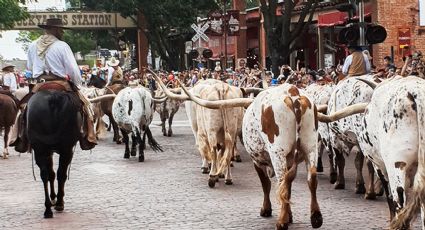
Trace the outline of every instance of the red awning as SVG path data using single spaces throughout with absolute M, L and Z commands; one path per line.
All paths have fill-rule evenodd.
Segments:
M 317 26 L 322 27 L 329 27 L 334 26 L 341 25 L 345 24 L 348 19 L 348 15 L 347 12 L 341 12 L 337 11 L 335 12 L 320 14 L 318 16 L 318 22 Z M 365 6 L 365 17 L 367 17 L 371 15 L 371 11 L 372 7 L 370 4 Z M 360 18 L 357 16 L 355 16 L 351 19 L 357 20 Z

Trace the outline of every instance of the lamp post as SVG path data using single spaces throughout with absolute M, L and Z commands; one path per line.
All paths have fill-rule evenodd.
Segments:
M 222 16 L 223 26 L 224 44 L 224 66 L 223 64 L 225 71 L 227 68 L 227 25 L 226 10 L 227 12 L 226 6 L 227 0 L 222 0 L 223 4 L 223 11 Z
M 365 23 L 364 6 L 364 0 L 360 0 L 359 3 L 359 24 L 360 34 L 359 32 L 360 37 L 359 41 L 359 45 L 363 47 L 364 46 L 366 45 L 365 38 Z

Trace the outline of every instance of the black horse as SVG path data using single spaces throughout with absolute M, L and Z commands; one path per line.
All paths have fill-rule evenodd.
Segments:
M 92 75 L 90 78 L 89 83 L 88 81 L 87 86 L 93 86 L 100 89 L 105 87 L 105 86 L 107 82 L 103 79 L 100 77 L 96 75 Z
M 57 211 L 63 211 L 64 207 L 64 187 L 67 176 L 67 170 L 73 158 L 73 148 L 81 136 L 80 129 L 82 122 L 82 116 L 80 112 L 82 105 L 76 93 L 59 90 L 45 90 L 35 93 L 28 102 L 27 111 L 27 131 L 29 142 L 34 152 L 36 163 L 40 169 L 40 175 L 44 185 L 45 197 L 45 207 L 44 218 L 52 218 L 53 214 L 51 208 L 54 204 Z M 53 152 L 56 152 L 60 155 L 59 160 L 59 166 L 57 170 L 58 192 L 56 195 L 54 186 L 55 174 L 53 167 Z M 50 182 L 50 195 L 48 188 L 48 182 Z M 55 202 L 56 196 L 58 201 Z

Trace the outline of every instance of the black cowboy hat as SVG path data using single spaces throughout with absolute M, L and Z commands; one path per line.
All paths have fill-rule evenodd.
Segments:
M 50 18 L 48 19 L 47 19 L 45 24 L 40 24 L 37 26 L 43 29 L 55 28 L 70 29 L 64 26 L 62 19 L 58 18 Z

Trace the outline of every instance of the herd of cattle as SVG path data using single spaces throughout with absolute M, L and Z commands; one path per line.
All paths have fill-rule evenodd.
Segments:
M 270 197 L 271 183 L 270 178 L 276 176 L 278 183 L 278 197 L 281 207 L 275 229 L 287 229 L 293 221 L 290 199 L 291 195 L 291 185 L 296 175 L 298 164 L 305 162 L 307 170 L 307 180 L 311 195 L 310 215 L 312 228 L 320 228 L 323 221 L 316 195 L 317 183 L 317 172 L 323 170 L 321 157 L 325 151 L 329 154 L 330 164 L 330 182 L 335 184 L 335 189 L 345 189 L 344 171 L 345 163 L 344 156 L 352 152 L 356 154 L 355 165 L 357 170 L 356 183 L 356 193 L 365 193 L 365 199 L 375 199 L 377 195 L 386 195 L 390 213 L 392 229 L 409 229 L 410 224 L 420 211 L 423 230 L 425 226 L 425 81 L 414 76 L 403 77 L 397 76 L 387 79 L 380 79 L 372 75 L 346 78 L 335 84 L 313 84 L 304 89 L 286 83 L 275 87 L 261 89 L 257 88 L 238 88 L 214 79 L 202 80 L 190 89 L 184 88 L 168 89 L 153 71 L 148 70 L 153 76 L 161 88 L 154 93 L 145 88 L 136 85 L 125 87 L 121 85 L 113 85 L 99 89 L 95 87 L 84 88 L 83 92 L 91 99 L 99 136 L 104 125 L 101 118 L 107 115 L 114 130 L 114 141 L 125 143 L 124 159 L 136 155 L 136 148 L 139 144 L 139 161 L 143 162 L 146 137 L 153 151 L 162 151 L 161 147 L 155 140 L 149 128 L 155 110 L 160 114 L 163 136 L 172 136 L 172 118 L 184 101 L 187 114 L 202 160 L 201 173 L 209 174 L 208 185 L 212 188 L 222 176 L 226 185 L 232 185 L 231 162 L 240 160 L 239 153 L 236 147 L 238 137 L 253 160 L 255 169 L 260 179 L 264 194 L 264 199 L 260 213 L 264 218 L 272 215 Z M 365 187 L 362 173 L 363 163 L 365 159 L 369 170 L 369 184 Z M 164 124 L 169 119 L 168 133 Z M 130 150 L 129 133 L 133 143 Z M 98 100 L 98 96 L 111 95 Z

